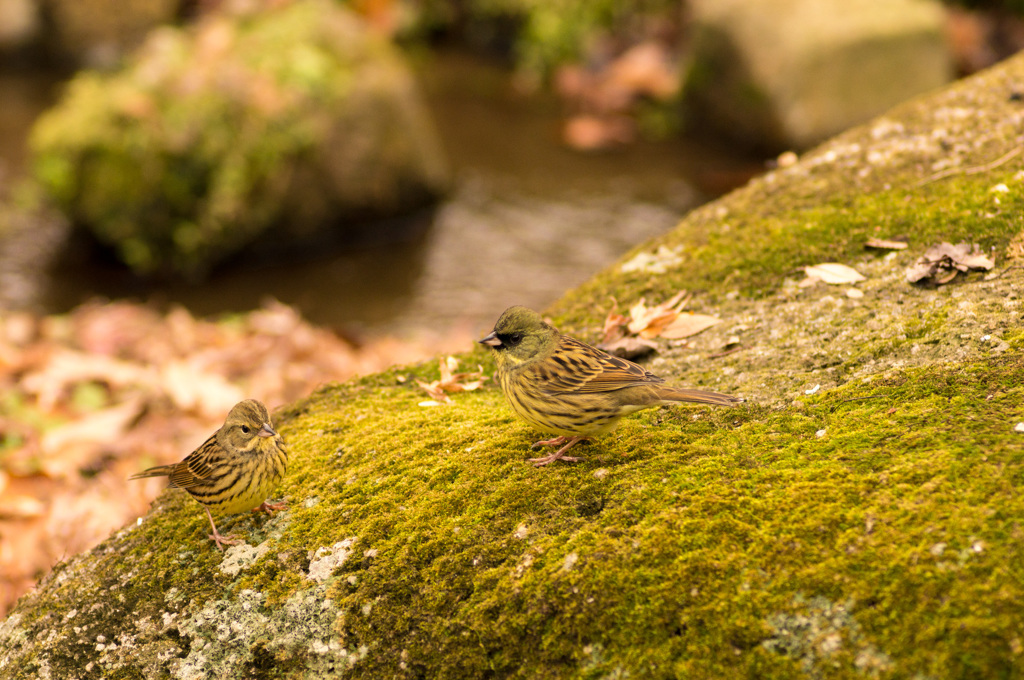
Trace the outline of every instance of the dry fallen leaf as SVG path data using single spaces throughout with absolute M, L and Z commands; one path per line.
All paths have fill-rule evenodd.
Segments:
M 928 283 L 940 285 L 950 282 L 961 272 L 972 270 L 988 270 L 994 268 L 994 262 L 981 252 L 978 245 L 963 242 L 954 246 L 946 241 L 930 248 L 912 265 L 906 269 L 906 280 L 911 283 Z
M 602 335 L 597 347 L 614 355 L 629 359 L 644 355 L 656 349 L 656 344 L 652 341 L 628 335 L 627 328 L 630 318 L 615 311 L 618 305 L 617 299 L 611 298 L 612 306 L 606 317 L 602 330 Z
M 680 291 L 666 302 L 647 308 L 645 298 L 642 298 L 629 309 L 630 319 L 626 329 L 631 333 L 646 339 L 657 337 L 677 318 L 688 299 L 688 292 Z
M 420 402 L 420 406 L 432 406 L 441 403 L 451 403 L 451 399 L 447 393 L 477 390 L 487 378 L 483 373 L 482 367 L 478 367 L 478 371 L 458 373 L 453 372 L 458 368 L 458 360 L 454 357 L 450 356 L 439 360 L 440 376 L 438 380 L 427 382 L 416 379 L 417 383 L 431 398 L 434 403 Z
M 865 243 L 865 247 L 878 249 L 901 250 L 906 249 L 909 245 L 905 242 L 901 241 L 871 238 Z
M 628 318 L 613 311 L 617 303 L 613 298 L 613 308 L 606 317 L 601 340 L 596 347 L 627 359 L 647 353 L 656 347 L 652 340 L 657 337 L 669 339 L 679 339 L 692 336 L 720 322 L 718 318 L 702 314 L 686 313 L 682 311 L 690 296 L 686 291 L 680 291 L 666 302 L 648 307 L 644 297 L 630 308 Z
M 849 266 L 838 263 L 824 263 L 816 265 L 803 267 L 808 278 L 800 285 L 810 285 L 818 280 L 831 285 L 842 285 L 864 281 L 865 277 Z
M 603 325 L 600 343 L 608 343 L 616 341 L 620 339 L 626 335 L 625 328 L 629 322 L 629 318 L 616 312 L 618 302 L 613 296 L 611 299 L 612 306 L 606 317 Z
M 680 313 L 677 318 L 664 328 L 660 334 L 663 337 L 669 339 L 679 339 L 689 337 L 697 334 L 708 328 L 721 322 L 721 319 L 707 315 L 690 313 Z

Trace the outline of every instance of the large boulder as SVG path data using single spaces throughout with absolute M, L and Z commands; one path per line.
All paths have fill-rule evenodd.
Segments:
M 353 13 L 328 0 L 300 0 L 244 17 L 212 15 L 188 30 L 165 28 L 154 32 L 125 70 L 110 76 L 89 72 L 75 77 L 61 103 L 39 120 L 31 137 L 36 174 L 75 223 L 86 228 L 138 272 L 174 272 L 193 277 L 258 239 L 283 242 L 341 237 L 359 231 L 367 220 L 396 216 L 428 205 L 446 187 L 447 171 L 434 130 L 411 73 L 394 47 L 372 34 Z
M 692 0 L 693 34 L 692 63 L 685 87 L 687 103 L 696 124 L 713 128 L 721 135 L 765 150 L 804 149 L 880 113 L 906 98 L 936 88 L 953 77 L 952 59 L 944 38 L 944 11 L 940 3 L 927 0 Z
M 0 676 L 7 678 L 496 678 L 1007 678 L 1019 676 L 1024 618 L 1022 452 L 1024 270 L 1004 258 L 1023 256 L 1024 183 L 1020 152 L 1024 56 L 893 111 L 690 215 L 673 232 L 643 246 L 558 302 L 551 311 L 556 325 L 590 341 L 598 337 L 611 295 L 626 306 L 645 295 L 651 304 L 686 288 L 691 310 L 719 315 L 724 321 L 686 342 L 663 343 L 650 368 L 677 384 L 715 389 L 748 398 L 736 409 L 671 407 L 634 414 L 613 434 L 578 450 L 584 461 L 538 469 L 524 462 L 538 433 L 514 418 L 496 386 L 455 395 L 451 405 L 426 407 L 416 381 L 438 378 L 434 362 L 322 388 L 275 419 L 291 450 L 291 468 L 281 490 L 291 507 L 271 520 L 239 517 L 220 526 L 248 540 L 221 554 L 207 541 L 207 519 L 193 501 L 171 490 L 146 517 L 59 566 L 0 625 Z M 961 274 L 943 287 L 909 283 L 905 271 L 935 242 L 972 240 L 997 261 L 994 272 Z M 855 267 L 867 280 L 845 285 L 801 285 L 800 267 L 831 261 Z M 868 239 L 907 240 L 906 250 L 865 250 Z M 493 371 L 491 358 L 479 347 L 463 362 Z

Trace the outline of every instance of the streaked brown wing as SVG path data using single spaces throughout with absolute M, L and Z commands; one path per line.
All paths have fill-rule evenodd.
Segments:
M 550 394 L 571 392 L 584 393 L 595 393 L 654 383 L 664 383 L 663 379 L 647 371 L 635 363 L 613 356 L 568 336 L 562 336 L 554 353 L 548 358 L 530 367 L 543 391 Z
M 212 435 L 197 449 L 190 454 L 176 466 L 170 477 L 171 484 L 180 488 L 189 488 L 194 486 L 210 476 L 221 460 L 220 447 L 216 441 L 216 435 Z

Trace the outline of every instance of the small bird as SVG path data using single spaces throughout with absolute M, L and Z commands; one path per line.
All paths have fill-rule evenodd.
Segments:
M 221 514 L 233 514 L 248 509 L 270 513 L 285 507 L 285 503 L 269 503 L 265 500 L 283 478 L 286 470 L 287 454 L 282 437 L 273 429 L 267 408 L 259 400 L 247 399 L 235 405 L 230 411 L 223 425 L 198 448 L 178 463 L 154 467 L 134 475 L 130 479 L 166 476 L 170 478 L 170 488 L 183 488 L 206 509 L 213 532 L 209 537 L 221 551 L 224 544 L 233 545 L 240 541 L 222 536 L 217 529 L 211 511 Z
M 613 431 L 623 416 L 642 409 L 679 402 L 692 402 L 731 406 L 742 399 L 714 392 L 671 387 L 664 384 L 664 380 L 632 362 L 617 357 L 563 334 L 545 322 L 537 312 L 522 306 L 512 306 L 501 315 L 491 333 L 479 341 L 495 350 L 497 365 L 497 378 L 506 397 L 515 412 L 538 430 L 558 435 L 554 438 L 536 442 L 532 448 L 543 446 L 561 446 L 557 451 L 545 457 L 528 459 L 538 467 L 560 460 L 574 462 L 580 459 L 563 455 L 577 443 Z

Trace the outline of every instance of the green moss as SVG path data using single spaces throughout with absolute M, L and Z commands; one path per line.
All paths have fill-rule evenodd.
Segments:
M 944 368 L 915 369 L 807 399 L 803 412 L 770 413 L 755 406 L 726 411 L 668 409 L 632 416 L 618 433 L 586 449 L 587 462 L 540 472 L 522 463 L 534 434 L 512 419 L 495 389 L 462 395 L 452 407 L 417 408 L 421 395 L 408 385 L 359 390 L 339 411 L 332 389 L 296 406 L 303 416 L 282 426 L 297 459 L 284 491 L 293 501 L 281 545 L 325 546 L 356 536 L 354 556 L 342 565 L 326 596 L 347 613 L 337 634 L 347 645 L 373 648 L 353 669 L 362 678 L 412 671 L 436 677 L 629 673 L 788 676 L 798 668 L 814 674 L 856 675 L 859 663 L 942 677 L 992 676 L 1007 672 L 1024 583 L 1010 574 L 1022 557 L 1017 520 L 1024 508 L 1013 490 L 1024 469 L 1011 420 L 1019 410 L 1023 368 L 1017 356 Z M 782 645 L 780 632 L 835 606 L 845 602 L 842 618 L 829 624 L 830 644 L 812 636 Z M 304 583 L 265 566 L 248 573 L 243 587 L 284 600 Z M 958 654 L 937 658 L 933 652 L 953 630 Z M 310 508 L 301 502 L 312 495 L 319 501 Z
M 684 289 L 718 295 L 735 290 L 746 296 L 759 297 L 777 290 L 783 278 L 800 274 L 800 267 L 830 261 L 856 266 L 880 259 L 887 253 L 866 251 L 864 244 L 870 237 L 907 238 L 912 247 L 896 255 L 895 264 L 909 267 L 928 246 L 941 241 L 978 243 L 985 251 L 1001 252 L 1020 229 L 1016 216 L 1024 207 L 1024 197 L 1017 191 L 1002 199 L 998 214 L 989 215 L 992 204 L 991 187 L 999 183 L 1019 184 L 1014 169 L 992 176 L 951 179 L 932 191 L 899 189 L 834 198 L 825 205 L 786 207 L 785 202 L 767 200 L 757 182 L 737 195 L 741 203 L 763 201 L 774 208 L 770 216 L 759 214 L 759 209 L 731 211 L 722 217 L 707 215 L 713 208 L 703 208 L 684 223 L 687 228 L 675 230 L 654 244 L 677 249 L 684 262 L 666 275 L 619 274 L 614 266 L 563 300 L 556 308 L 569 323 L 590 315 L 590 301 L 614 296 L 628 300 L 660 291 Z M 978 228 L 978 218 L 986 222 L 983 231 Z M 633 253 L 653 248 L 646 244 Z

